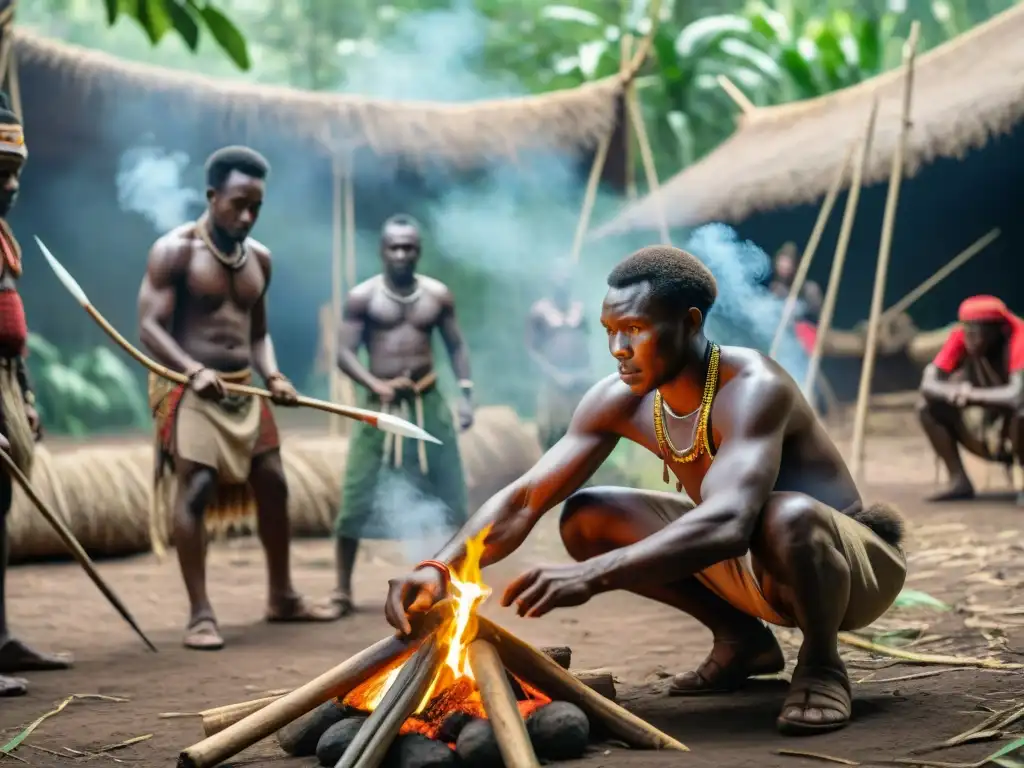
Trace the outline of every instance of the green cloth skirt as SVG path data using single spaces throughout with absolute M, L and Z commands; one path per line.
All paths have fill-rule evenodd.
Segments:
M 348 459 L 344 478 L 339 512 L 335 522 L 335 536 L 354 539 L 417 540 L 452 535 L 468 518 L 467 494 L 456 429 L 449 406 L 438 389 L 433 387 L 417 397 L 422 411 L 418 416 L 417 398 L 407 397 L 390 404 L 390 412 L 417 424 L 441 441 L 441 445 L 395 436 L 360 422 L 354 422 L 350 435 Z M 367 408 L 383 410 L 378 399 L 364 393 L 362 398 Z

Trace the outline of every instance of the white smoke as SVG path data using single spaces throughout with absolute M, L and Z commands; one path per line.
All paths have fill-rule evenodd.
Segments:
M 371 527 L 377 536 L 400 542 L 408 562 L 418 562 L 431 557 L 456 532 L 451 523 L 452 517 L 450 510 L 443 501 L 426 493 L 415 485 L 404 472 L 389 467 L 381 469 L 374 495 Z
M 141 214 L 151 223 L 156 231 L 162 234 L 190 220 L 189 210 L 190 206 L 204 203 L 204 197 L 199 191 L 188 187 L 183 182 L 183 175 L 189 163 L 189 156 L 183 152 L 167 152 L 160 147 L 142 146 L 129 149 L 121 156 L 116 181 L 119 205 L 123 211 Z
M 771 262 L 769 256 L 753 242 L 739 240 L 736 232 L 725 224 L 704 225 L 693 232 L 686 248 L 704 262 L 714 275 L 718 284 L 718 298 L 707 319 L 709 336 L 723 343 L 752 347 L 767 353 L 781 318 L 784 301 L 769 290 L 766 283 L 771 274 Z M 807 357 L 792 331 L 786 331 L 776 355 L 777 362 L 797 381 L 802 381 L 807 364 Z

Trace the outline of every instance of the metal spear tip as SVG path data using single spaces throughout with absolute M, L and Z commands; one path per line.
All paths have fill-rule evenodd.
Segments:
M 442 442 L 424 430 L 412 423 L 406 420 L 390 414 L 380 413 L 376 415 L 377 423 L 377 427 L 384 431 L 411 438 L 434 443 L 440 445 Z
M 35 236 L 35 240 L 51 268 L 64 286 L 76 299 L 83 306 L 88 306 L 90 303 L 84 291 L 77 282 L 57 260 L 38 236 Z

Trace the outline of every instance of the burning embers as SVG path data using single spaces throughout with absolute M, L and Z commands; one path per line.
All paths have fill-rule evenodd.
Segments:
M 464 565 L 451 579 L 451 599 L 438 604 L 417 624 L 411 637 L 389 636 L 290 693 L 190 747 L 179 755 L 179 768 L 210 768 L 277 730 L 281 747 L 292 755 L 317 755 L 321 764 L 341 768 L 435 768 L 450 765 L 520 768 L 539 768 L 539 758 L 564 759 L 582 755 L 592 734 L 615 738 L 634 748 L 686 750 L 685 746 L 614 703 L 562 667 L 557 662 L 477 613 L 477 608 L 490 592 L 481 579 L 479 563 L 484 535 L 469 543 Z

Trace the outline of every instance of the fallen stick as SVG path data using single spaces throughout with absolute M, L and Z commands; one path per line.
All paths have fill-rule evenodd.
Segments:
M 361 726 L 356 736 L 336 764 L 334 768 L 379 768 L 404 722 L 414 713 L 428 692 L 434 677 L 443 660 L 447 647 L 434 633 L 402 667 L 398 675 L 374 710 Z
M 493 644 L 505 666 L 510 672 L 555 700 L 563 700 L 577 705 L 596 723 L 603 725 L 610 734 L 621 739 L 631 746 L 646 749 L 667 749 L 681 751 L 690 751 L 684 744 L 655 728 L 627 710 L 586 686 L 548 657 L 483 616 L 478 618 L 478 636 Z
M 208 737 L 223 730 L 229 726 L 262 709 L 281 698 L 283 694 L 223 706 L 207 710 L 201 711 L 203 733 Z
M 504 666 L 494 646 L 482 639 L 476 639 L 468 646 L 469 661 L 488 718 L 492 726 L 505 768 L 541 768 L 505 672 Z
M 964 667 L 975 667 L 989 669 L 1020 670 L 1024 668 L 1024 663 L 1017 663 L 1001 662 L 996 660 L 931 654 L 920 654 L 874 643 L 849 633 L 841 632 L 838 637 L 839 641 L 847 645 L 882 655 L 916 664 L 931 664 Z
M 396 635 L 386 637 L 311 681 L 219 732 L 183 750 L 179 755 L 178 764 L 179 768 L 208 768 L 224 761 L 272 734 L 329 699 L 344 696 L 370 677 L 388 668 L 418 645 L 422 637 L 433 632 L 439 624 L 452 616 L 451 605 L 447 600 L 439 603 L 420 621 L 415 624 L 413 634 L 407 637 Z

